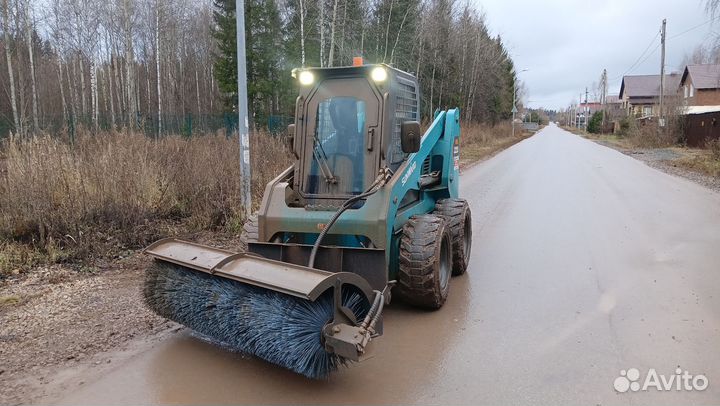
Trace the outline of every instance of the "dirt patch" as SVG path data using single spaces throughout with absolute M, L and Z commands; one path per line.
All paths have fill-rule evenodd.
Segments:
M 128 256 L 106 264 L 101 264 L 89 271 L 76 271 L 60 265 L 40 268 L 30 273 L 6 280 L 0 290 L 0 404 L 15 404 L 28 403 L 45 395 L 55 384 L 57 371 L 75 368 L 89 363 L 94 366 L 111 360 L 95 360 L 96 354 L 122 350 L 134 339 L 152 336 L 178 326 L 157 316 L 144 306 L 141 291 L 145 269 L 150 260 L 138 251 Z M 237 247 L 238 238 L 231 236 L 214 236 L 210 233 L 194 236 L 193 240 L 228 248 Z

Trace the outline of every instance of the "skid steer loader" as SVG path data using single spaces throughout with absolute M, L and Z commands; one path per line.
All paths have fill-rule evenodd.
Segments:
M 471 213 L 467 202 L 459 198 L 459 109 L 439 111 L 423 136 L 420 131 L 420 89 L 415 76 L 383 64 L 332 68 L 311 68 L 292 71 L 300 89 L 295 108 L 295 121 L 288 129 L 288 145 L 294 157 L 293 165 L 267 184 L 258 213 L 246 222 L 241 252 L 233 252 L 171 238 L 158 241 L 145 250 L 155 261 L 147 273 L 144 295 L 149 306 L 158 313 L 222 343 L 313 378 L 324 377 L 337 366 L 366 357 L 369 342 L 383 333 L 382 312 L 393 293 L 412 304 L 433 310 L 441 307 L 447 298 L 451 275 L 462 275 L 468 267 L 471 245 Z

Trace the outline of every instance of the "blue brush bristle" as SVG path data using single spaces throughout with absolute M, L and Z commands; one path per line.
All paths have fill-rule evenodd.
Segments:
M 235 350 L 250 354 L 313 379 L 325 378 L 340 366 L 346 364 L 347 360 L 324 350 L 321 340 L 321 329 L 333 316 L 332 292 L 327 292 L 314 302 L 192 270 L 176 265 L 156 261 L 147 272 L 144 290 L 145 299 L 148 306 L 161 316 L 182 324 Z M 348 290 L 343 292 L 343 303 L 361 320 L 370 308 L 369 303 L 363 295 Z

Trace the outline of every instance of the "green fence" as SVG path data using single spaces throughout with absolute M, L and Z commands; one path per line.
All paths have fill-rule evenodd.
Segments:
M 148 137 L 155 137 L 159 135 L 179 135 L 190 136 L 200 134 L 216 133 L 221 130 L 230 137 L 236 130 L 239 116 L 229 113 L 217 115 L 196 115 L 192 114 L 178 115 L 163 115 L 161 119 L 162 123 L 161 132 L 157 116 L 146 116 L 138 113 L 132 126 L 141 129 Z M 96 129 L 92 117 L 86 116 L 74 117 L 71 113 L 67 118 L 54 116 L 43 116 L 40 121 L 43 131 L 53 134 L 66 134 L 72 140 L 83 129 L 92 133 Z M 285 131 L 288 125 L 293 121 L 292 117 L 277 115 L 271 115 L 260 124 L 256 126 L 277 135 Z M 115 120 L 115 127 L 111 117 L 106 115 L 98 116 L 97 131 L 109 131 L 114 128 L 118 129 L 127 128 L 126 120 Z M 14 127 L 11 120 L 0 119 L 0 138 L 6 138 Z M 26 128 L 30 128 L 32 123 L 26 123 Z

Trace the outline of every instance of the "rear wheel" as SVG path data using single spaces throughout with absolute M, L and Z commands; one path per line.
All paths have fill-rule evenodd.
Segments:
M 248 218 L 243 225 L 243 227 L 240 238 L 240 247 L 242 251 L 248 251 L 248 242 L 257 242 L 259 238 L 258 223 L 258 214 L 251 214 Z
M 434 213 L 445 218 L 449 228 L 452 242 L 453 264 L 453 275 L 461 275 L 466 272 L 468 265 L 470 256 L 472 241 L 472 221 L 470 208 L 466 200 L 462 199 L 444 199 L 437 202 L 435 208 Z
M 444 219 L 439 216 L 430 214 L 411 217 L 404 226 L 400 244 L 399 272 L 398 277 L 398 295 L 407 302 L 417 306 L 433 309 L 439 309 L 447 299 L 449 288 L 449 282 L 452 271 L 452 248 L 450 234 Z

